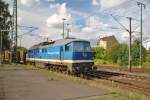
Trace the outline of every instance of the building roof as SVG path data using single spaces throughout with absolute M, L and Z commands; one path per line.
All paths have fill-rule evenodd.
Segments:
M 108 36 L 106 37 L 100 38 L 100 40 L 107 41 L 111 41 L 113 39 L 117 40 L 116 39 L 114 35 L 110 36 Z
M 30 48 L 29 49 L 29 50 L 37 48 L 44 48 L 52 46 L 55 46 L 64 45 L 73 41 L 86 41 L 86 40 L 74 38 L 66 38 L 62 39 L 59 39 L 54 41 L 44 42 L 40 43 L 35 45 Z

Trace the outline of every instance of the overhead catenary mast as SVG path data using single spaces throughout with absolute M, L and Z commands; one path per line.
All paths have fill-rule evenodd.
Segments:
M 140 44 L 140 64 L 139 68 L 142 68 L 142 63 L 143 59 L 142 55 L 143 57 L 142 51 L 143 53 L 142 47 L 142 43 L 143 39 L 142 34 L 143 36 L 143 7 L 146 8 L 146 5 L 140 2 L 137 2 L 138 6 L 141 7 L 141 31 Z
M 63 28 L 62 37 L 65 38 L 65 31 L 64 33 L 65 29 L 65 20 L 68 20 L 64 18 L 62 18 L 63 24 Z
M 67 30 L 66 28 L 67 32 L 67 38 L 69 38 L 69 34 L 70 30 L 69 25 L 71 24 L 67 24 Z
M 13 29 L 12 27 L 13 31 L 12 34 L 13 34 L 12 38 L 13 46 L 13 50 L 12 50 L 14 53 L 13 60 L 16 64 L 17 62 L 17 46 L 18 38 L 17 40 L 18 36 L 18 29 L 17 25 L 18 27 L 17 23 L 18 25 L 17 19 L 18 15 L 17 17 L 17 0 L 14 0 L 13 5 L 13 26 L 12 24 Z
M 133 32 L 135 31 L 132 31 L 132 23 L 131 23 L 133 18 L 131 17 L 127 17 L 125 18 L 129 19 L 129 29 L 128 29 L 121 23 L 112 15 L 111 15 L 114 20 L 121 26 L 125 29 L 124 30 L 128 32 L 129 34 L 129 58 L 128 56 L 129 69 L 130 73 L 132 68 L 132 64 L 131 51 L 131 43 L 132 37 L 131 37 Z

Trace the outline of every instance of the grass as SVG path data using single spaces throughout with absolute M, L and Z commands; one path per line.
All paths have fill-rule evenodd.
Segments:
M 107 61 L 108 60 L 99 59 L 94 59 L 94 63 L 97 65 L 104 64 L 113 64 Z
M 57 81 L 58 79 L 54 77 L 50 77 L 49 75 L 48 80 L 49 81 Z
M 125 94 L 116 92 L 111 92 L 109 93 L 104 94 L 106 95 L 110 95 L 114 97 L 118 97 L 120 100 L 145 100 L 144 96 L 141 94 L 139 94 L 131 92 L 129 94 L 123 93 Z
M 146 68 L 150 69 L 150 62 L 144 62 L 143 64 L 144 68 Z
M 81 97 L 77 97 L 65 99 L 63 100 L 146 100 L 146 98 L 144 96 L 138 95 L 134 93 L 130 93 L 129 95 L 117 92 L 110 92 L 106 93 L 98 95 L 94 95 Z
M 76 77 L 68 75 L 61 73 L 56 72 L 49 70 L 37 68 L 40 69 L 35 71 L 41 71 L 45 73 L 48 73 L 53 75 L 53 78 L 51 75 L 48 77 L 48 81 L 55 81 L 59 79 L 64 79 L 76 82 L 77 83 L 87 85 L 96 87 L 100 87 L 104 85 L 104 86 L 107 85 L 105 81 L 101 80 L 103 81 L 99 81 L 87 80 L 80 77 Z M 114 84 L 113 87 L 109 86 L 111 87 L 109 88 L 113 88 L 109 90 L 114 92 L 106 93 L 105 95 L 111 96 L 119 98 L 119 100 L 145 100 L 144 97 L 147 96 L 143 93 L 138 91 L 130 91 L 126 93 L 119 92 L 115 92 L 112 90 L 116 90 L 116 89 L 118 86 L 119 85 L 115 86 L 117 84 Z M 30 66 L 28 67 L 34 69 L 33 67 L 35 66 Z M 99 100 L 98 98 L 97 100 Z
M 94 59 L 94 64 L 97 65 L 101 65 L 109 67 L 109 66 L 116 67 L 116 66 L 119 67 L 128 67 L 128 65 L 124 65 L 122 66 L 116 63 L 117 64 L 114 64 L 110 61 L 105 60 L 101 59 Z M 146 68 L 150 69 L 150 62 L 143 62 L 143 68 Z M 132 67 L 137 68 L 139 66 L 134 66 Z

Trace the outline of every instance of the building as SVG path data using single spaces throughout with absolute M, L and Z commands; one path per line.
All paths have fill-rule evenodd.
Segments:
M 98 46 L 104 48 L 104 49 L 108 49 L 112 47 L 114 45 L 119 43 L 113 34 L 112 36 L 110 36 L 104 37 L 99 39 L 97 43 Z

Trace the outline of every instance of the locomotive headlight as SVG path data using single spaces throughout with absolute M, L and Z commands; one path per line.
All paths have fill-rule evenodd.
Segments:
M 82 53 L 83 57 L 87 57 L 87 53 L 84 52 Z

